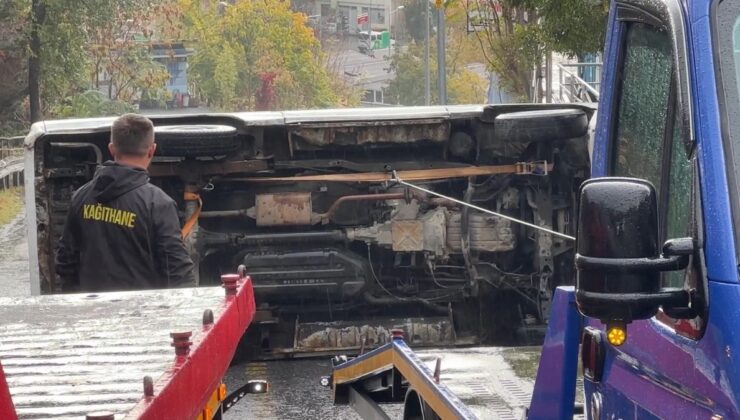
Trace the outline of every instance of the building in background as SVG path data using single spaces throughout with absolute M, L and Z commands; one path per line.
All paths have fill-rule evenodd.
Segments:
M 193 50 L 185 47 L 182 43 L 165 44 L 161 43 L 152 45 L 150 54 L 153 60 L 165 67 L 170 77 L 166 85 L 169 98 L 167 102 L 168 108 L 184 108 L 189 106 L 190 98 L 188 79 L 188 57 L 193 54 Z
M 314 14 L 321 16 L 322 23 L 325 25 L 333 25 L 336 31 L 352 34 L 362 31 L 369 31 L 367 30 L 379 31 L 388 30 L 390 26 L 391 12 L 395 3 L 400 3 L 396 0 L 316 0 L 315 5 Z M 358 18 L 367 14 L 367 23 L 358 23 Z M 344 28 L 342 24 L 347 25 Z
M 141 48 L 145 48 L 151 60 L 168 72 L 169 77 L 164 87 L 166 92 L 158 91 L 158 97 L 149 97 L 146 92 L 139 90 L 130 98 L 131 102 L 144 109 L 179 108 L 186 108 L 193 105 L 190 96 L 188 77 L 188 58 L 195 52 L 179 41 L 171 42 L 146 41 L 142 39 L 140 43 Z M 109 99 L 117 99 L 116 85 L 112 82 L 112 77 L 105 69 L 101 68 L 98 74 L 96 84 L 93 88 Z

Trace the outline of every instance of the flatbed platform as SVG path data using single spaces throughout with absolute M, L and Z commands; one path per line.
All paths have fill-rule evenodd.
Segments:
M 252 318 L 254 303 L 250 281 L 241 282 L 239 292 L 227 297 L 222 287 L 214 287 L 128 292 L 43 296 L 23 298 L 0 298 L 0 358 L 19 418 L 37 419 L 50 418 L 83 418 L 91 412 L 113 412 L 117 418 L 146 416 L 159 396 L 167 393 L 165 387 L 176 388 L 177 376 L 182 373 L 181 383 L 193 381 L 193 372 L 204 383 L 200 391 L 218 386 L 228 366 L 238 341 Z M 192 332 L 190 354 L 176 357 L 170 332 Z M 197 353 L 224 353 L 213 359 L 206 374 L 199 369 L 190 373 L 188 363 L 195 364 Z M 175 419 L 178 412 L 197 412 L 205 406 L 203 391 L 186 396 L 195 408 L 166 409 Z M 146 375 L 153 379 L 153 396 L 144 399 L 143 379 Z M 204 320 L 205 310 L 213 311 L 212 321 Z M 211 389 L 205 392 L 205 400 L 212 393 Z M 201 360 L 209 354 L 199 354 Z

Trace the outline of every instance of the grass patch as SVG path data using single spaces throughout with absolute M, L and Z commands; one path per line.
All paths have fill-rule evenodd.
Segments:
M 539 367 L 541 352 L 541 347 L 529 346 L 531 347 L 524 347 L 506 348 L 502 353 L 504 358 L 514 371 L 518 377 L 535 382 L 537 371 Z M 579 356 L 578 361 L 576 391 L 575 398 L 576 402 L 583 403 L 584 397 L 582 379 L 581 375 L 582 369 L 581 361 Z M 556 367 L 552 367 L 554 370 Z
M 0 190 L 0 225 L 3 225 L 11 221 L 20 212 L 23 205 L 23 187 L 15 187 L 5 190 Z
M 506 348 L 502 353 L 504 358 L 514 371 L 517 376 L 521 378 L 525 378 L 534 381 L 539 363 L 541 347 L 537 346 L 526 347 Z

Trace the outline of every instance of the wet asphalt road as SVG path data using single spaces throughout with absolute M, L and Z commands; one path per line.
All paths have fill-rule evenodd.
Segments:
M 418 351 L 419 356 L 433 370 L 436 357 L 442 357 L 441 381 L 467 405 L 481 419 L 491 419 L 512 420 L 520 418 L 524 407 L 529 405 L 537 364 L 539 360 L 539 347 L 499 348 L 493 347 L 477 347 L 453 349 L 426 349 Z M 271 385 L 270 394 L 249 395 L 227 413 L 226 419 L 360 419 L 349 406 L 332 406 L 331 389 L 319 386 L 319 378 L 330 373 L 329 358 L 319 359 L 289 360 L 251 363 L 231 367 L 225 381 L 229 389 L 235 389 L 250 379 L 267 379 Z M 399 418 L 402 413 L 401 405 L 391 405 L 384 407 L 391 418 Z
M 0 225 L 0 296 L 25 296 L 30 295 L 30 288 L 28 266 L 28 255 L 26 226 L 24 220 L 24 213 L 20 213 L 9 223 L 5 225 Z
M 524 406 L 528 405 L 539 358 L 539 347 L 498 348 L 494 347 L 478 347 L 451 349 L 420 349 L 418 353 L 433 371 L 436 358 L 442 356 L 442 370 L 441 381 L 481 418 L 516 419 Z M 235 390 L 249 379 L 267 379 L 272 386 L 269 394 L 249 395 L 226 414 L 226 419 L 360 419 L 349 406 L 333 406 L 331 398 L 331 389 L 319 386 L 319 378 L 330 373 L 330 358 L 319 358 L 246 363 L 230 367 L 225 380 L 229 390 Z M 29 294 L 28 256 L 25 225 L 22 213 L 10 223 L 0 227 L 0 296 L 20 296 Z M 399 404 L 384 407 L 392 418 L 400 417 L 402 410 Z

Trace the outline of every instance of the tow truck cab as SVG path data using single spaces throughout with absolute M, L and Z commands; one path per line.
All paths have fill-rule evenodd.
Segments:
M 740 99 L 740 2 L 727 0 L 661 1 L 617 0 L 611 6 L 605 53 L 605 66 L 592 163 L 592 178 L 581 187 L 577 241 L 575 302 L 584 317 L 567 325 L 582 331 L 581 338 L 586 410 L 591 418 L 735 418 L 740 411 L 740 335 L 736 332 L 740 321 L 740 288 L 738 275 L 740 220 Z M 542 361 L 554 355 L 546 344 Z M 573 350 L 566 358 L 575 369 Z

